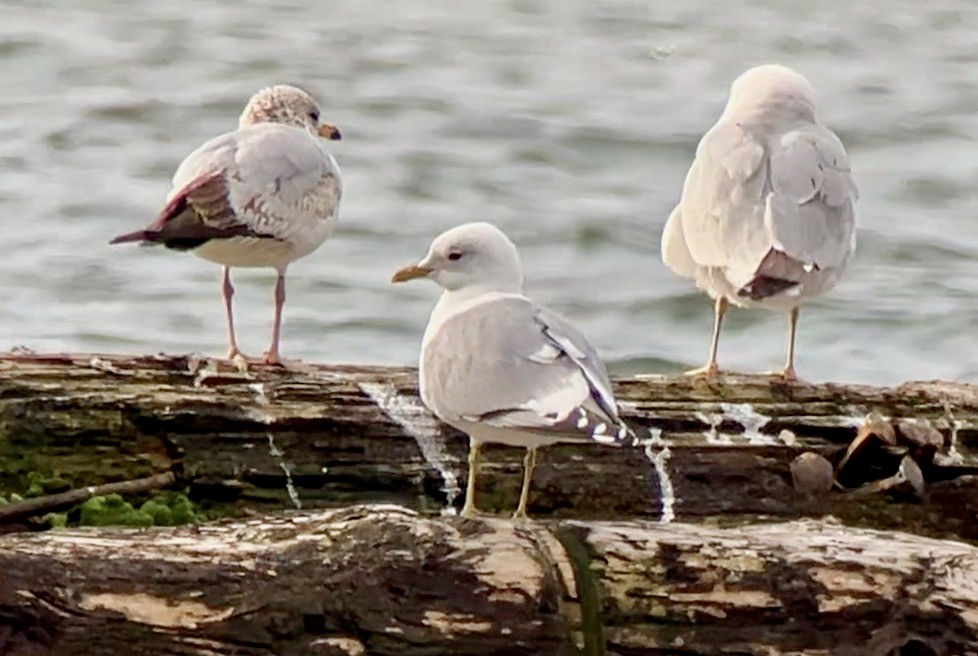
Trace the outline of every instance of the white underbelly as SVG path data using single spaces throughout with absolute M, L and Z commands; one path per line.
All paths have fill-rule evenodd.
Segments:
M 336 221 L 319 221 L 313 229 L 300 232 L 287 239 L 280 239 L 245 237 L 236 237 L 224 239 L 213 239 L 192 250 L 194 254 L 206 260 L 231 267 L 268 267 L 282 270 L 291 263 L 314 252 L 331 236 Z
M 587 442 L 586 438 L 576 439 L 572 436 L 544 435 L 507 428 L 500 428 L 475 422 L 458 421 L 452 423 L 455 427 L 468 435 L 473 442 L 482 443 L 492 443 L 524 448 L 539 448 L 563 442 Z

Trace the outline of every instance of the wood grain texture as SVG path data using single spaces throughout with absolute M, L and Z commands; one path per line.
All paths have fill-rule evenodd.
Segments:
M 0 494 L 24 490 L 30 475 L 58 475 L 77 487 L 141 478 L 170 470 L 189 486 L 193 499 L 215 513 L 229 515 L 286 508 L 340 507 L 354 503 L 389 502 L 433 513 L 460 504 L 466 476 L 467 438 L 434 420 L 418 400 L 414 369 L 309 364 L 289 371 L 261 366 L 246 373 L 226 369 L 222 363 L 189 356 L 130 356 L 12 353 L 0 358 Z M 651 376 L 613 380 L 625 419 L 656 443 L 647 449 L 562 445 L 540 451 L 529 511 L 535 517 L 593 519 L 670 517 L 735 524 L 775 517 L 785 519 L 832 514 L 851 524 L 978 540 L 978 390 L 972 386 L 940 382 L 909 383 L 891 388 L 851 385 L 789 385 L 766 377 L 732 377 L 715 384 L 679 377 Z M 883 493 L 859 497 L 837 489 L 817 497 L 798 493 L 792 485 L 791 461 L 803 451 L 814 451 L 839 463 L 866 414 L 875 411 L 888 418 L 910 417 L 931 422 L 944 440 L 932 461 L 922 465 L 927 495 L 923 502 Z M 512 512 L 519 492 L 522 453 L 516 449 L 489 446 L 479 484 L 478 506 L 487 511 Z M 896 468 L 884 449 L 877 460 L 867 460 L 867 480 L 887 476 Z
M 718 656 L 722 655 L 955 656 L 978 653 L 978 549 L 961 543 L 844 527 L 837 522 L 810 520 L 722 529 L 685 523 L 552 521 L 520 523 L 499 519 L 431 518 L 397 506 L 377 505 L 274 515 L 247 521 L 225 521 L 194 527 L 135 530 L 86 529 L 0 536 L 0 652 L 8 656 L 121 656 L 136 653 L 147 656 L 447 655 L 452 654 Z

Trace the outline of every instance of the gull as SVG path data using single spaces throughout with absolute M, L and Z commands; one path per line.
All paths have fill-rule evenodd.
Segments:
M 490 442 L 526 448 L 522 489 L 514 518 L 525 518 L 537 448 L 560 442 L 592 442 L 611 445 L 635 445 L 635 435 L 621 419 L 604 364 L 583 335 L 559 315 L 536 304 L 524 295 L 522 267 L 515 244 L 499 229 L 490 223 L 478 222 L 458 226 L 436 237 L 422 261 L 396 271 L 391 282 L 403 282 L 418 278 L 430 278 L 444 290 L 430 318 L 422 341 L 419 371 L 420 396 L 425 405 L 441 420 L 470 437 L 469 472 L 462 516 L 473 516 L 481 444 Z
M 801 303 L 829 291 L 841 279 L 855 250 L 855 203 L 858 197 L 844 145 L 832 131 L 816 122 L 814 90 L 802 75 L 781 65 L 763 65 L 748 70 L 733 82 L 726 107 L 717 123 L 701 138 L 679 202 L 666 221 L 661 244 L 663 262 L 678 275 L 691 278 L 715 300 L 715 321 L 708 364 L 686 374 L 718 376 L 717 352 L 722 320 L 730 304 L 789 312 L 787 357 L 784 368 L 776 374 L 789 381 L 797 380 L 794 362 L 796 330 Z
M 234 292 L 230 276 L 231 267 L 271 267 L 277 271 L 274 324 L 271 345 L 264 358 L 268 364 L 282 364 L 279 348 L 287 266 L 296 260 L 315 252 L 334 232 L 343 185 L 339 168 L 321 139 L 340 140 L 340 131 L 333 125 L 321 121 L 319 107 L 310 95 L 294 86 L 276 85 L 260 90 L 251 97 L 239 119 L 239 128 L 207 141 L 184 160 L 177 169 L 166 205 L 154 221 L 144 229 L 116 237 L 109 243 L 140 242 L 145 245 L 160 245 L 176 251 L 189 251 L 202 258 L 222 265 L 222 291 L 226 314 L 229 345 L 228 359 L 246 360 L 239 349 L 234 329 L 232 299 Z

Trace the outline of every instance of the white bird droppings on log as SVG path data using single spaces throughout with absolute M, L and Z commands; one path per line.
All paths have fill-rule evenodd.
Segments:
M 743 426 L 743 436 L 751 445 L 771 445 L 776 443 L 774 438 L 761 432 L 762 428 L 770 422 L 771 418 L 756 411 L 750 403 L 721 403 L 720 406 L 723 411 L 723 419 L 729 419 Z
M 663 437 L 661 429 L 649 428 L 650 439 L 644 442 L 644 453 L 655 470 L 658 481 L 660 506 L 660 523 L 670 523 L 675 519 L 674 505 L 676 500 L 674 487 L 669 472 L 667 464 L 671 454 L 669 445 Z
M 413 398 L 400 394 L 394 385 L 387 383 L 367 383 L 361 382 L 358 387 L 375 402 L 380 409 L 409 435 L 415 439 L 423 457 L 441 476 L 443 483 L 443 491 L 447 498 L 445 514 L 455 514 L 454 503 L 461 493 L 461 488 L 456 475 L 448 464 L 453 460 L 446 452 L 437 420 L 423 405 Z

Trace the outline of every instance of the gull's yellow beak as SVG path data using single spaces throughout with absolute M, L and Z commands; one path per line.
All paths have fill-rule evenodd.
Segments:
M 338 128 L 331 124 L 325 123 L 321 123 L 318 128 L 318 132 L 319 136 L 332 140 L 340 140 L 342 137 Z
M 414 265 L 410 265 L 398 270 L 393 276 L 391 280 L 392 283 L 397 283 L 409 281 L 413 279 L 426 277 L 432 273 L 433 269 L 429 267 Z

